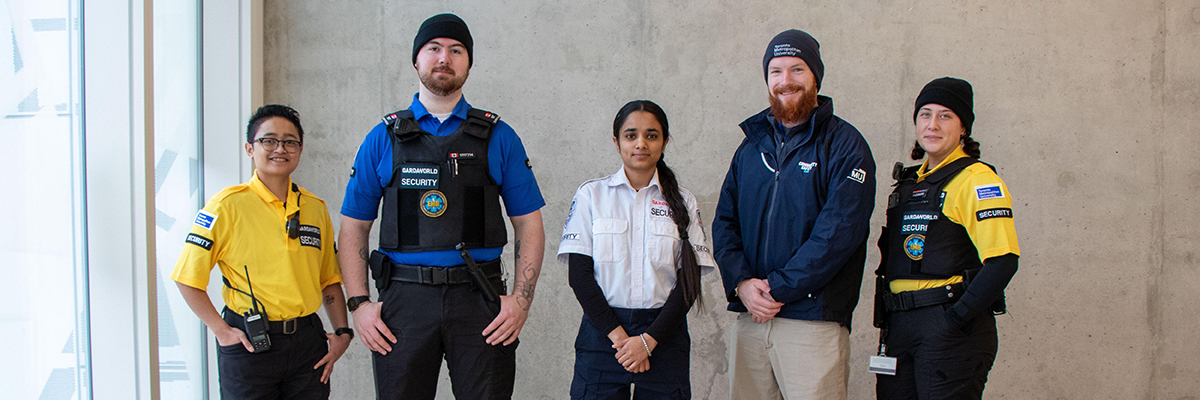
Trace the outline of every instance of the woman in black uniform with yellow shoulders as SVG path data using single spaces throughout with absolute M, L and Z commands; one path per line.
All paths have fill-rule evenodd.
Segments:
M 877 304 L 877 326 L 881 327 L 881 351 L 896 360 L 895 375 L 878 374 L 877 397 L 883 399 L 980 399 L 997 351 L 997 336 L 994 313 L 1003 313 L 1003 291 L 1017 270 L 1019 249 L 1013 221 L 1012 200 L 1007 187 L 990 165 L 980 162 L 979 144 L 970 135 L 974 119 L 972 86 L 964 80 L 947 77 L 933 80 L 923 88 L 915 103 L 916 143 L 911 154 L 914 160 L 924 159 L 922 165 L 904 168 L 898 164 L 893 178 L 898 179 L 887 205 L 887 225 L 880 239 L 883 261 L 878 273 Z

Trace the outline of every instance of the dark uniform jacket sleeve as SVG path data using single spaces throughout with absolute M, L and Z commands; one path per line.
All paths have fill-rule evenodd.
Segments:
M 735 153 L 721 189 L 712 227 L 714 254 L 721 276 L 727 300 L 731 302 L 741 302 L 733 294 L 735 289 L 740 282 L 753 277 L 752 271 L 744 253 L 740 222 L 737 210 L 737 198 L 738 188 L 737 175 L 738 163 L 746 145 L 744 140 Z

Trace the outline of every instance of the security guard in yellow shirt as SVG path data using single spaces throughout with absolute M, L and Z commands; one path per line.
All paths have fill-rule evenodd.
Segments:
M 911 157 L 915 160 L 926 159 L 921 165 L 905 168 L 898 164 L 893 176 L 897 182 L 888 202 L 887 225 L 879 241 L 883 260 L 877 273 L 876 326 L 881 328 L 880 355 L 872 358 L 871 369 L 878 376 L 877 393 L 878 399 L 980 399 L 995 357 L 998 343 L 994 314 L 1004 313 L 1003 291 L 1017 270 L 1019 250 L 1013 222 L 1012 201 L 1008 188 L 990 166 L 979 161 L 979 143 L 970 137 L 974 117 L 972 85 L 963 80 L 947 77 L 933 80 L 923 88 L 915 103 L 916 144 Z
M 256 168 L 250 182 L 229 187 L 212 197 L 196 217 L 172 276 L 189 306 L 216 336 L 219 347 L 218 358 L 221 397 L 225 399 L 328 399 L 331 370 L 354 336 L 348 326 L 340 270 L 334 247 L 334 231 L 324 201 L 292 182 L 290 176 L 297 166 L 302 152 L 303 131 L 296 111 L 284 105 L 269 105 L 259 108 L 249 121 L 245 149 Z M 225 286 L 221 295 L 227 307 L 219 315 L 205 292 L 213 265 L 219 265 Z M 326 335 L 321 320 L 315 313 L 323 304 L 336 333 Z

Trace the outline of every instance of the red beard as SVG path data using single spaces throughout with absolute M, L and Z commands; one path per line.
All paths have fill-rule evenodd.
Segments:
M 817 95 L 816 91 L 807 90 L 803 85 L 796 84 L 778 87 L 769 94 L 770 110 L 775 119 L 781 123 L 788 125 L 797 125 L 807 120 L 817 105 Z M 803 91 L 799 99 L 786 103 L 778 98 L 780 92 Z
M 422 84 L 433 93 L 440 96 L 445 96 L 461 88 L 469 75 L 469 71 L 460 76 L 452 75 L 445 79 L 434 78 L 433 72 L 446 72 L 454 75 L 453 70 L 444 65 L 434 67 L 427 73 L 423 73 L 419 74 L 419 79 Z

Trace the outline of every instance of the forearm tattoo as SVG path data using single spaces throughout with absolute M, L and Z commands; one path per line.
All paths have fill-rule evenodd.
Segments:
M 330 295 L 325 295 L 324 298 L 324 303 L 325 305 L 329 305 L 333 304 L 334 300 L 334 296 Z
M 532 265 L 531 261 L 521 262 L 521 240 L 516 240 L 514 247 L 515 280 L 513 291 L 513 296 L 517 298 L 518 302 L 525 312 L 530 309 L 534 295 L 534 292 L 539 273 Z
M 369 261 L 369 253 L 367 248 L 366 247 L 362 247 L 358 249 L 358 254 L 362 260 L 367 261 Z

